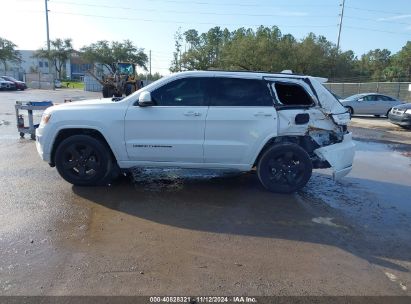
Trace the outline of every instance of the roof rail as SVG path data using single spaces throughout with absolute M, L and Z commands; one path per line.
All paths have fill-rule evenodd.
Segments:
M 301 76 L 305 76 L 307 75 L 297 73 L 293 73 L 292 70 L 283 70 L 282 72 L 264 71 L 245 70 L 227 70 L 210 68 L 206 70 L 196 70 L 199 71 L 206 71 L 225 72 L 232 72 L 247 73 L 251 73 L 270 74 L 283 74 Z

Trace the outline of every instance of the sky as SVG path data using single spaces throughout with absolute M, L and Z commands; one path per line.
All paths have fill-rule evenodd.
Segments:
M 143 48 L 147 54 L 152 51 L 152 72 L 158 72 L 163 75 L 169 74 L 169 68 L 174 48 L 174 35 L 179 29 L 183 32 L 189 29 L 195 29 L 202 33 L 215 26 L 227 28 L 231 31 L 241 27 L 256 28 L 260 25 L 269 26 L 277 25 L 283 34 L 291 34 L 298 39 L 302 39 L 310 32 L 324 36 L 335 44 L 337 39 L 342 0 L 230 0 L 224 1 L 210 0 L 48 0 L 49 14 L 50 39 L 61 38 L 72 38 L 74 47 L 78 49 L 99 40 L 120 41 L 128 38 L 138 47 Z M 372 49 L 385 48 L 396 54 L 411 38 L 411 0 L 346 0 L 340 46 L 343 51 L 353 50 L 358 57 Z M 2 11 L 0 19 L 0 37 L 13 41 L 22 50 L 34 50 L 46 46 L 45 0 L 0 0 Z

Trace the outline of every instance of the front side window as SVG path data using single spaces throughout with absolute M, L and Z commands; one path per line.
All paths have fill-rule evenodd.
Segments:
M 273 86 L 277 94 L 279 104 L 286 106 L 308 106 L 313 105 L 313 100 L 303 87 L 297 84 L 291 83 L 276 82 Z
M 241 106 L 239 107 L 248 106 L 273 106 L 273 101 L 268 86 L 264 81 L 255 79 L 224 78 L 215 78 L 211 87 L 212 95 L 210 102 L 210 106 Z
M 207 88 L 208 78 L 186 78 L 173 81 L 157 89 L 151 93 L 152 101 L 158 106 L 205 106 L 207 102 Z
M 364 96 L 363 100 L 366 101 L 377 101 L 377 96 L 375 95 L 367 95 L 369 96 Z
M 344 99 L 351 101 L 355 101 L 359 99 L 364 97 L 364 94 L 355 94 L 357 95 L 353 95 Z

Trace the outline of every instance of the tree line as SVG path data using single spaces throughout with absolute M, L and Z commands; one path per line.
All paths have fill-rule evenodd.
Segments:
M 201 34 L 194 28 L 181 33 L 180 29 L 175 35 L 175 49 L 170 68 L 171 72 L 190 70 L 208 70 L 213 69 L 278 72 L 284 70 L 291 70 L 296 73 L 306 74 L 325 77 L 335 81 L 411 81 L 411 41 L 407 42 L 405 46 L 398 52 L 393 54 L 387 49 L 375 49 L 357 57 L 352 50 L 344 51 L 339 50 L 334 43 L 321 36 L 310 33 L 303 39 L 298 40 L 290 34 L 282 34 L 277 26 L 269 27 L 261 26 L 255 30 L 250 28 L 241 28 L 231 31 L 216 26 Z M 64 64 L 73 53 L 77 53 L 87 63 L 100 63 L 113 73 L 117 72 L 115 62 L 133 62 L 147 72 L 148 57 L 143 48 L 138 48 L 131 40 L 117 41 L 99 41 L 83 47 L 78 51 L 74 50 L 70 38 L 50 40 L 50 50 L 45 47 L 35 52 L 34 57 L 49 59 L 61 79 L 64 74 Z M 0 60 L 7 71 L 7 62 L 20 62 L 21 58 L 13 42 L 0 37 Z M 161 76 L 157 73 L 150 78 L 155 79 Z
M 394 55 L 387 49 L 379 49 L 371 50 L 358 58 L 352 50 L 344 51 L 338 50 L 335 44 L 328 40 L 323 36 L 318 36 L 310 32 L 305 38 L 298 40 L 290 34 L 282 34 L 277 26 L 270 27 L 261 26 L 255 30 L 250 28 L 240 28 L 230 32 L 227 28 L 213 27 L 203 34 L 194 29 L 187 30 L 183 34 L 179 29 L 175 36 L 175 49 L 170 69 L 171 72 L 190 70 L 207 70 L 211 69 L 257 71 L 278 72 L 286 69 L 298 73 L 326 77 L 332 80 L 346 80 L 359 81 L 363 80 L 386 81 L 411 81 L 411 41 L 407 42 L 405 46 Z
M 33 57 L 38 58 L 48 59 L 54 67 L 59 79 L 64 78 L 66 61 L 75 53 L 82 58 L 84 62 L 91 63 L 99 63 L 106 67 L 111 73 L 115 73 L 117 68 L 116 62 L 132 62 L 146 71 L 147 69 L 148 56 L 144 53 L 144 49 L 136 47 L 130 40 L 108 42 L 104 40 L 95 42 L 83 47 L 78 51 L 73 48 L 72 42 L 72 38 L 58 38 L 54 40 L 50 40 L 50 50 L 47 46 L 35 51 Z M 7 71 L 7 62 L 13 63 L 17 62 L 21 62 L 21 56 L 17 49 L 17 45 L 10 41 L 0 37 L 0 61 L 3 63 L 5 71 Z M 161 77 L 157 74 L 155 74 L 150 77 Z

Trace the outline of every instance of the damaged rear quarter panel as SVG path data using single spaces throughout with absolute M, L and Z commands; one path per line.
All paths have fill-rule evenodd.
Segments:
M 279 136 L 304 136 L 308 135 L 312 137 L 315 142 L 320 146 L 331 144 L 335 141 L 342 141 L 343 137 L 343 133 L 342 128 L 336 125 L 328 115 L 324 113 L 320 107 L 313 107 L 305 110 L 297 109 L 286 109 L 278 111 L 279 122 L 278 131 Z M 309 123 L 300 125 L 295 123 L 295 116 L 302 113 L 309 114 Z
M 333 179 L 337 180 L 349 173 L 351 171 L 355 150 L 355 146 L 353 142 L 351 133 L 347 133 L 345 127 L 337 125 L 325 110 L 317 106 L 307 109 L 286 109 L 278 111 L 278 136 L 310 136 L 316 142 L 319 147 L 314 151 L 315 157 L 313 158 L 328 163 L 331 167 L 333 171 Z M 295 116 L 302 113 L 308 113 L 310 117 L 308 124 L 299 125 L 295 123 Z

